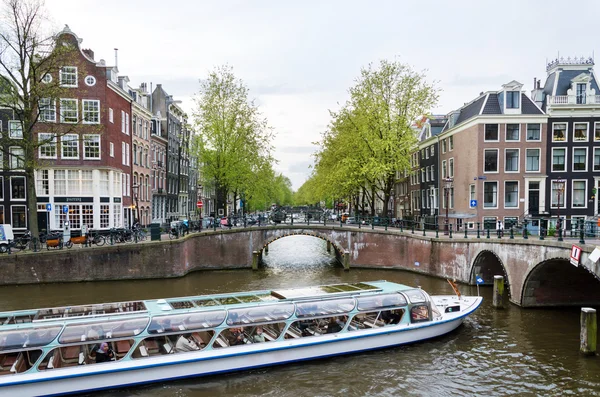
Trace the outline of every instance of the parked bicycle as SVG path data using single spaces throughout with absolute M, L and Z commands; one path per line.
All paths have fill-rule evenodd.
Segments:
M 26 250 L 29 246 L 32 239 L 31 231 L 27 231 L 24 235 L 17 238 L 13 240 L 10 240 L 6 243 L 2 243 L 0 246 L 0 253 L 5 253 L 9 251 L 9 249 L 12 251 L 19 251 Z
M 88 245 L 92 245 L 103 246 L 106 242 L 106 240 L 104 236 L 100 235 L 98 231 L 94 230 L 89 230 L 88 236 Z

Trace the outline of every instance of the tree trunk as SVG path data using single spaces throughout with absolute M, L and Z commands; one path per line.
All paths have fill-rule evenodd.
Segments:
M 371 188 L 371 198 L 370 202 L 371 210 L 371 217 L 374 217 L 375 215 L 375 204 L 376 196 L 375 187 L 374 184 Z
M 37 212 L 37 199 L 35 183 L 34 167 L 26 167 L 25 173 L 26 179 L 26 187 L 28 214 L 28 227 L 32 234 L 32 237 L 39 238 L 39 232 Z M 51 225 L 47 225 L 48 230 Z
M 366 194 L 366 190 L 363 186 L 361 189 L 362 190 L 361 207 L 361 216 L 364 216 L 365 212 L 365 204 Z

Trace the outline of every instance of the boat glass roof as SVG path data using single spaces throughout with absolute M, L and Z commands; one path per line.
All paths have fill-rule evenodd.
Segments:
M 174 314 L 154 317 L 148 328 L 148 332 L 152 334 L 159 333 L 176 331 L 191 330 L 189 331 L 209 328 L 213 328 L 221 324 L 225 320 L 226 314 L 225 310 L 214 311 L 193 312 L 182 314 Z
M 247 324 L 283 320 L 288 319 L 294 313 L 295 307 L 293 303 L 284 303 L 276 305 L 269 305 L 246 308 L 230 309 L 228 312 L 227 325 L 242 325 Z
M 282 290 L 276 290 L 271 293 L 278 298 L 285 299 L 316 297 L 326 296 L 334 294 L 342 295 L 343 294 L 354 294 L 364 292 L 374 292 L 382 289 L 366 283 L 356 283 L 352 284 L 339 284 L 320 286 L 316 286 L 297 288 Z
M 4 331 L 0 331 L 0 351 L 20 349 L 32 347 L 44 346 L 53 341 L 59 333 L 63 326 L 46 326 L 44 327 L 37 327 L 26 329 L 16 329 Z
M 146 327 L 149 321 L 149 317 L 140 317 L 136 318 L 127 318 L 111 321 L 107 321 L 88 323 L 77 323 L 66 325 L 64 330 L 59 339 L 59 343 L 74 343 L 88 340 L 109 339 L 120 338 L 139 335 Z
M 355 301 L 354 298 L 343 298 L 339 299 L 336 299 L 320 301 L 300 302 L 296 304 L 296 316 L 300 318 L 324 315 L 339 314 L 347 313 L 353 310 L 355 305 Z
M 388 294 L 370 296 L 357 297 L 358 305 L 358 310 L 371 310 L 388 307 L 403 306 L 407 305 L 407 300 L 402 294 L 398 293 L 394 293 Z

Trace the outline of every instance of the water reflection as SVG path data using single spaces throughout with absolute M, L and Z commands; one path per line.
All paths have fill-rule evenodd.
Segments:
M 522 310 L 512 304 L 499 311 L 491 307 L 491 288 L 481 288 L 484 304 L 464 325 L 452 334 L 427 342 L 373 352 L 230 374 L 97 393 L 93 396 L 291 396 L 468 396 L 475 395 L 498 396 L 512 395 L 527 396 L 600 395 L 600 359 L 579 356 L 579 310 Z M 389 270 L 353 269 L 347 273 L 334 262 L 334 257 L 327 253 L 325 241 L 307 236 L 290 236 L 272 243 L 269 254 L 264 257 L 265 267 L 257 272 L 243 270 L 198 272 L 179 279 L 61 284 L 36 286 L 0 287 L 0 297 L 4 310 L 136 299 L 169 297 L 249 290 L 291 287 L 328 283 L 353 282 L 384 279 L 414 286 L 418 285 L 432 293 L 451 294 L 452 290 L 446 281 L 418 274 Z M 460 286 L 463 294 L 477 294 L 476 287 Z

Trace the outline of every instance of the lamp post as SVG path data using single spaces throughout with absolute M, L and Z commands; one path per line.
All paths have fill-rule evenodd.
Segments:
M 445 220 L 444 230 L 444 234 L 447 235 L 449 234 L 449 196 L 450 190 L 453 186 L 453 178 L 448 177 L 444 179 L 445 205 L 446 209 Z
M 566 181 L 562 179 L 557 180 L 553 181 L 553 187 L 557 192 L 557 229 L 558 237 L 559 241 L 562 241 L 562 221 L 560 217 L 561 196 L 564 192 Z
M 139 185 L 134 185 L 132 186 L 132 190 L 135 190 L 135 197 L 136 205 L 135 203 L 136 209 L 136 211 L 137 215 L 135 220 L 134 218 L 134 224 L 136 220 L 141 223 L 140 221 L 139 212 L 139 200 L 138 193 L 140 185 L 138 184 Z

